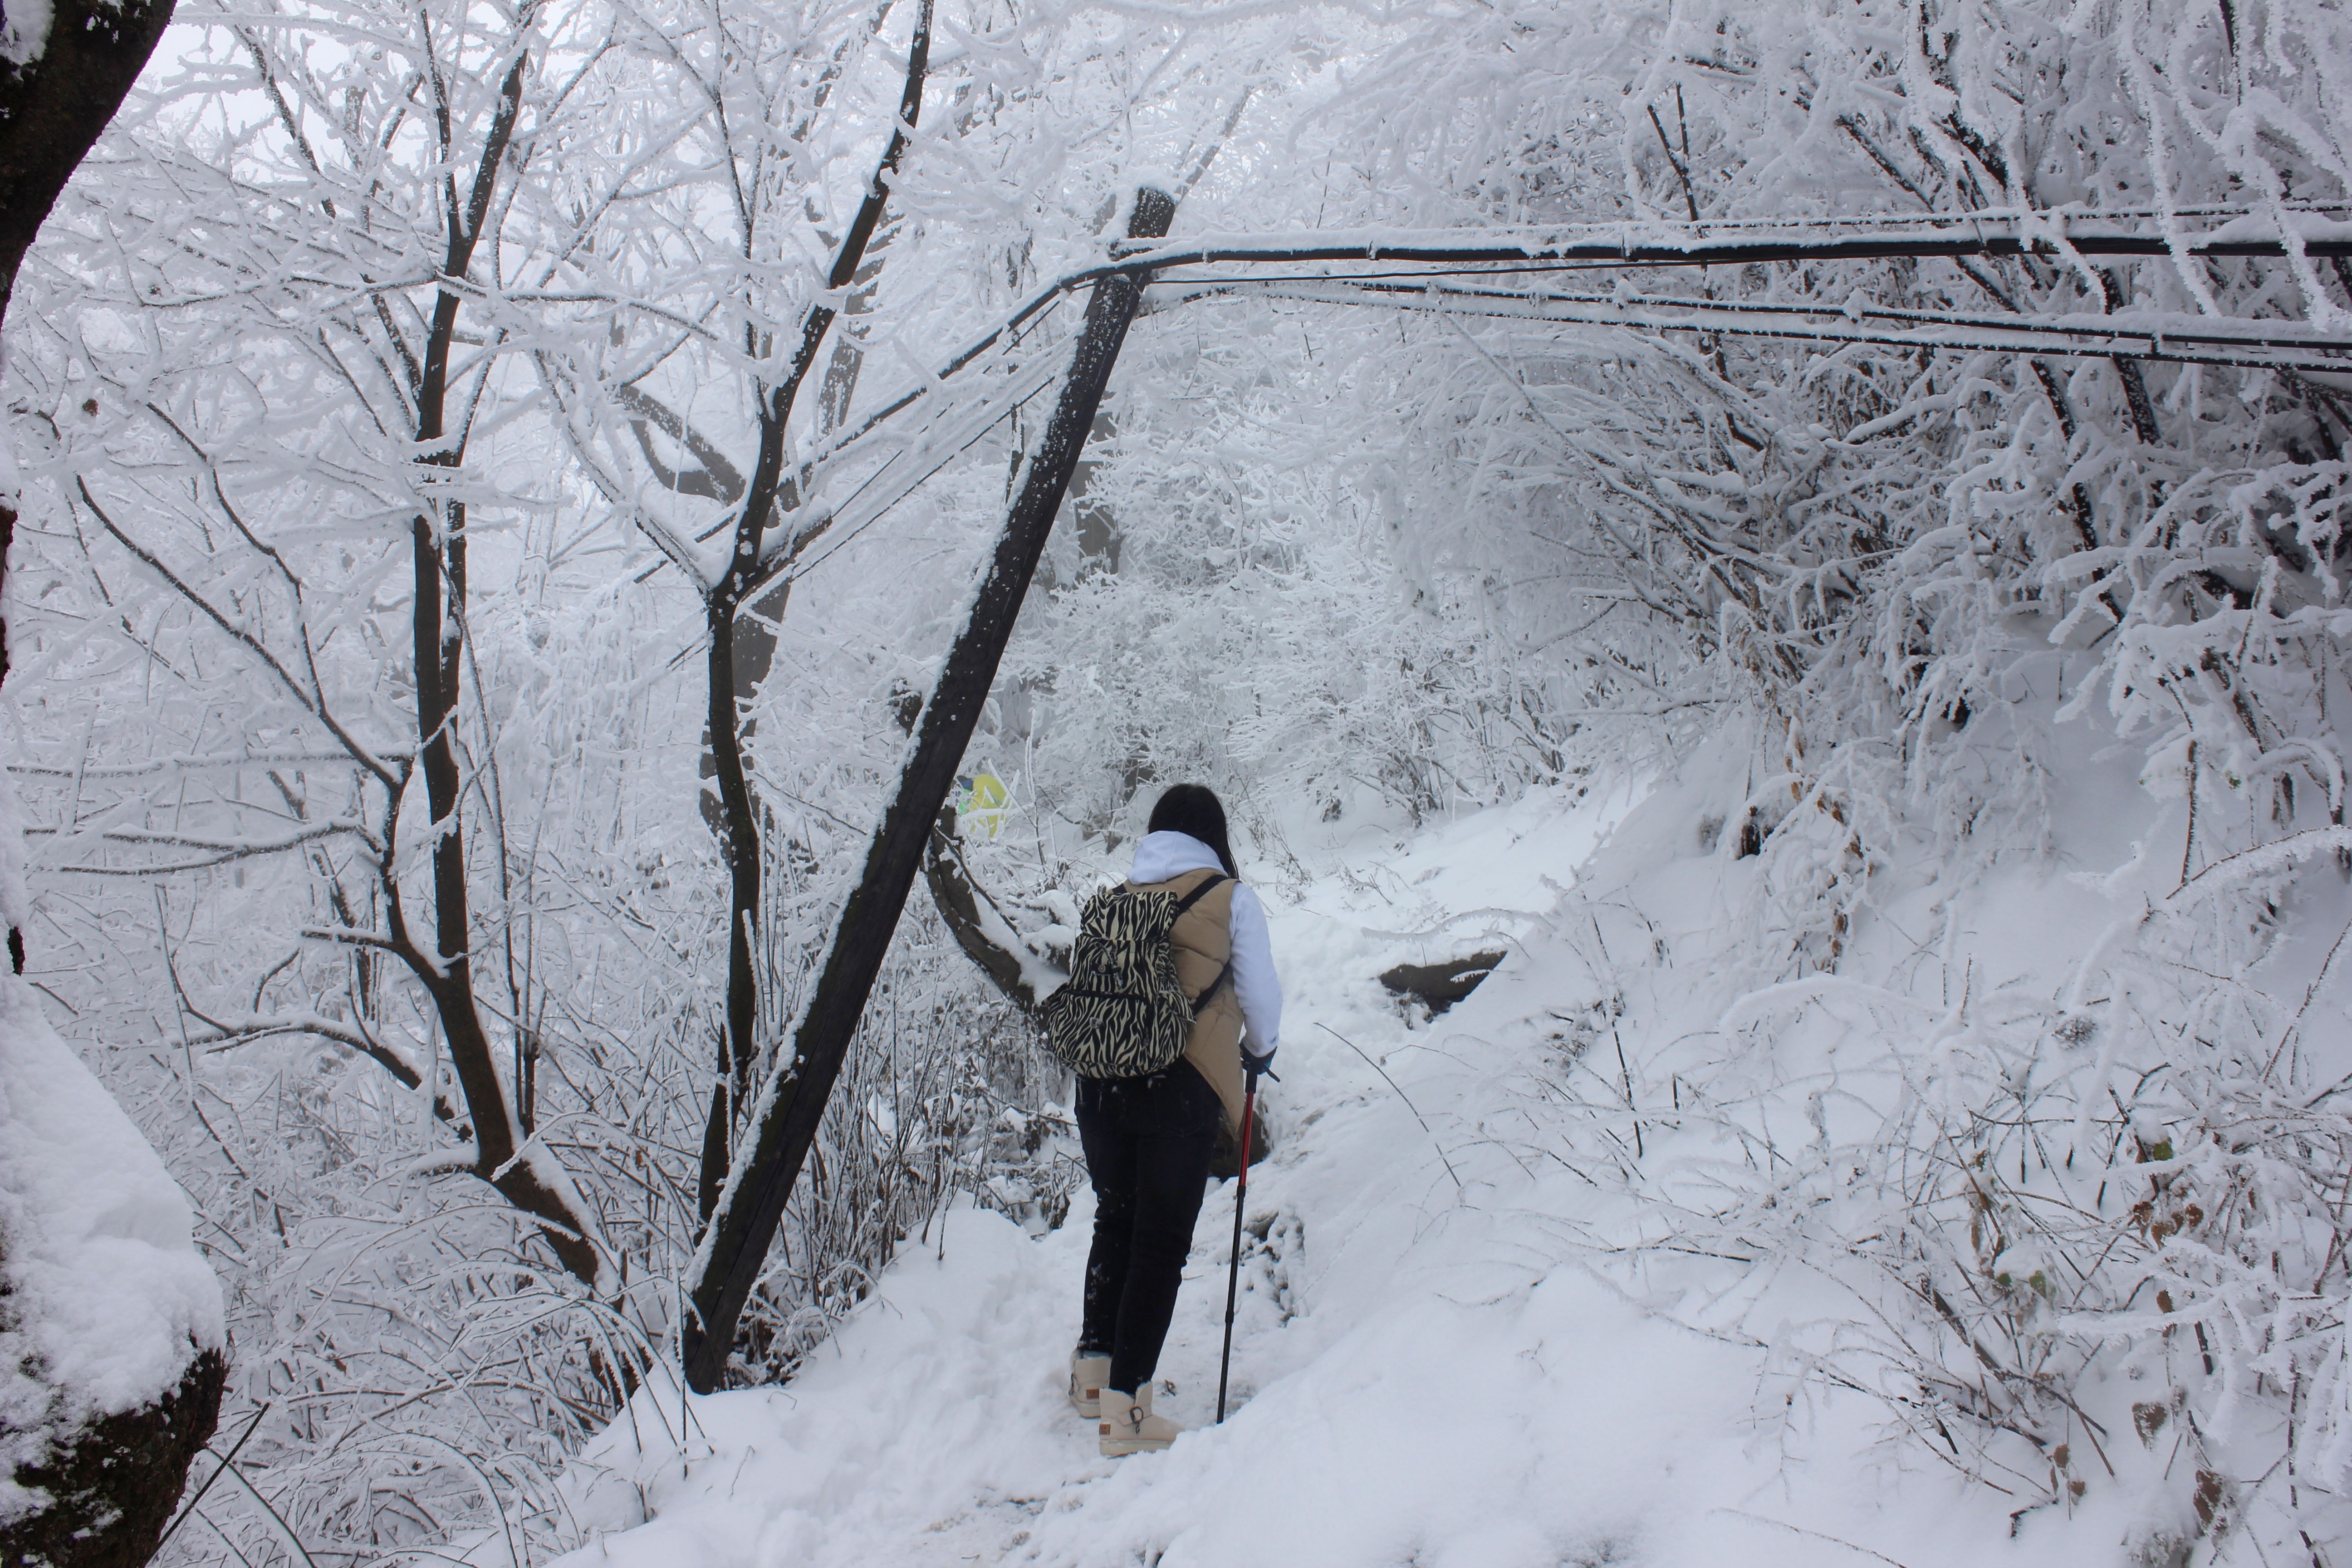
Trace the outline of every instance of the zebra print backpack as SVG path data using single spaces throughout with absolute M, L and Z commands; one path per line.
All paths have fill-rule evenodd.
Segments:
M 1039 1006 L 1049 1047 L 1056 1058 L 1082 1078 L 1118 1079 L 1147 1076 L 1171 1065 L 1182 1055 L 1199 1006 L 1204 1005 L 1231 973 L 1230 962 L 1195 1002 L 1187 1000 L 1179 978 L 1169 932 L 1181 914 L 1229 878 L 1214 872 L 1181 898 L 1168 889 L 1141 890 L 1126 884 L 1098 892 L 1087 903 L 1074 949 L 1071 978 Z

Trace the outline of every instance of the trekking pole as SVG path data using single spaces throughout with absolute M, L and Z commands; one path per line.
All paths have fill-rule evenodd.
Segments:
M 1246 1079 L 1244 1110 L 1240 1136 L 1240 1163 L 1236 1182 L 1234 1232 L 1229 1271 L 1228 1296 L 1225 1312 L 1216 1421 L 1220 1425 L 1225 1415 L 1229 1368 L 1237 1295 L 1238 1266 L 1243 1225 L 1250 1142 L 1257 1074 L 1252 1071 Z

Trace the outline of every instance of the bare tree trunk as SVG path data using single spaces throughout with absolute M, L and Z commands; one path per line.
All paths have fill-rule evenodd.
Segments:
M 1144 279 L 1118 273 L 1095 284 L 1071 369 L 1054 414 L 999 540 L 991 569 L 948 653 L 935 690 L 924 705 L 911 752 L 873 839 L 860 877 L 840 912 L 787 1061 L 779 1064 L 759 1109 L 751 1150 L 730 1167 L 690 1282 L 694 1311 L 686 1327 L 686 1376 L 693 1388 L 709 1393 L 723 1382 L 736 1328 L 824 1113 L 824 1106 L 904 906 L 940 809 L 945 804 L 1139 300 Z M 1139 192 L 1129 237 L 1164 237 L 1174 212 L 1173 198 L 1149 186 Z
M 709 1223 L 731 1155 L 730 1139 L 735 1107 L 748 1096 L 756 1054 L 757 989 L 754 939 L 762 877 L 759 822 L 745 771 L 744 682 L 737 665 L 737 619 L 762 581 L 761 540 L 790 482 L 784 471 L 788 430 L 796 395 L 837 312 L 818 302 L 803 317 L 802 338 L 783 377 L 759 400 L 760 447 L 735 529 L 734 547 L 726 572 L 706 597 L 709 763 L 718 784 L 719 828 L 730 884 L 726 1021 L 702 1147 L 698 1198 L 702 1219 Z M 933 14 L 932 0 L 923 0 L 914 26 L 898 124 L 836 255 L 826 286 L 836 292 L 853 284 L 887 201 L 888 181 L 902 159 L 920 111 Z M 762 599 L 781 612 L 785 585 Z M 746 351 L 758 357 L 758 344 L 747 342 Z
M 412 521 L 414 586 L 413 647 L 416 675 L 419 754 L 435 840 L 432 860 L 433 925 L 429 946 L 408 921 L 398 886 L 392 833 L 379 868 L 394 950 L 432 998 L 462 1095 L 474 1145 L 474 1173 L 541 1225 L 542 1237 L 566 1271 L 593 1289 L 601 1283 L 602 1257 L 590 1238 L 593 1228 L 567 1184 L 551 1183 L 525 1154 L 519 1105 L 510 1101 L 473 986 L 469 879 L 456 736 L 467 594 L 466 508 L 454 500 L 437 516 L 423 512 Z M 464 279 L 478 244 L 520 115 L 532 12 L 527 5 L 518 19 L 511 57 L 466 200 L 448 210 L 444 276 Z M 466 432 L 447 428 L 448 369 L 462 300 L 457 291 L 440 289 L 420 353 L 400 357 L 415 367 L 412 383 L 417 440 L 428 465 L 452 468 L 462 463 Z M 403 767 L 388 815 L 396 824 L 401 800 L 417 770 Z
M 2156 446 L 2161 441 L 2161 431 L 2138 360 L 2117 354 L 2110 359 L 2124 389 L 2126 405 L 2136 436 L 2144 446 Z M 2102 289 L 2102 309 L 2111 314 L 2127 301 L 2113 269 L 2101 269 L 2096 273 Z M 2228 18 L 2228 0 L 2224 0 L 2224 16 Z

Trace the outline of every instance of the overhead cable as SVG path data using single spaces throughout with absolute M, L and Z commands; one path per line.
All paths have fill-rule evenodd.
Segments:
M 1287 283 L 1243 279 L 1192 286 L 1193 291 L 1171 304 L 1213 298 L 1260 298 L 1649 331 L 1691 330 L 1742 337 L 1866 344 L 1915 349 L 2104 359 L 2121 356 L 2167 363 L 2352 376 L 2352 357 L 2330 358 L 2328 351 L 2352 356 L 2352 339 L 2308 337 L 2270 338 L 2185 334 L 2152 328 L 1982 324 L 1958 321 L 1901 328 L 1867 326 L 1872 310 L 1851 318 L 1835 307 L 1717 305 L 1703 301 L 1597 296 L 1533 295 L 1348 283 Z
M 2193 234 L 2143 226 L 2144 222 L 2176 224 L 2180 216 L 2047 212 L 1736 223 L 1631 222 L 1549 228 L 1307 231 L 1290 236 L 1221 235 L 1193 237 L 1151 247 L 1116 246 L 1113 262 L 1087 275 L 1200 265 L 1349 260 L 1459 264 L 1596 263 L 1627 267 L 1736 266 L 1756 263 L 1956 257 L 2147 257 L 2283 258 L 2290 254 L 2278 215 L 2208 209 L 2223 222 Z M 2305 256 L 2352 258 L 2352 224 L 2322 215 L 2352 208 L 2293 210 L 2296 247 Z

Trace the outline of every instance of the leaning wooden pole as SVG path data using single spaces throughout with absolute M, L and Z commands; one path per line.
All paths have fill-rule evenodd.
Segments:
M 691 1388 L 708 1394 L 721 1385 L 740 1317 L 766 1258 L 919 868 L 936 816 L 950 793 L 1148 278 L 1118 272 L 1095 283 L 1073 361 L 1050 422 L 1000 536 L 992 563 L 947 656 L 859 878 L 837 918 L 817 981 L 793 1037 L 791 1057 L 761 1091 L 751 1145 L 733 1163 L 688 1278 L 693 1310 L 685 1330 L 685 1374 Z M 1168 194 L 1149 186 L 1139 191 L 1128 231 L 1131 240 L 1166 236 L 1176 205 Z

